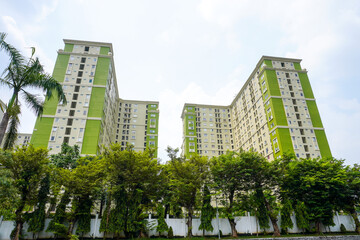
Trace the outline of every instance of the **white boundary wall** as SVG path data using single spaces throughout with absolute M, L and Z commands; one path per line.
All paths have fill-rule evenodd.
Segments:
M 237 233 L 241 234 L 255 234 L 263 231 L 259 227 L 256 217 L 248 215 L 248 216 L 235 217 Z M 351 216 L 347 215 L 335 215 L 334 220 L 335 226 L 331 227 L 322 228 L 323 232 L 340 232 L 340 225 L 343 224 L 348 231 L 355 231 L 355 225 Z M 186 236 L 187 230 L 186 219 L 180 219 L 166 218 L 166 222 L 170 228 L 170 225 L 173 230 L 174 236 Z M 0 240 L 10 240 L 10 234 L 14 227 L 14 222 L 10 221 L 0 221 Z M 105 235 L 99 232 L 100 223 L 101 219 L 91 219 L 91 231 L 83 237 L 101 238 Z M 228 220 L 219 218 L 219 225 L 223 235 L 231 235 L 231 228 Z M 203 232 L 198 229 L 200 222 L 200 218 L 194 218 L 192 226 L 192 232 L 194 236 L 202 236 Z M 218 223 L 217 219 L 213 219 L 212 224 L 215 230 L 211 232 L 205 232 L 205 235 L 218 235 Z M 294 228 L 289 230 L 290 233 L 299 233 L 302 231 L 296 227 L 296 223 L 295 216 L 291 216 L 294 224 Z M 53 237 L 53 234 L 44 231 L 39 233 L 39 238 L 49 238 Z M 26 231 L 28 225 L 24 224 L 25 239 L 33 239 L 33 234 Z M 148 223 L 154 227 L 157 225 L 157 219 L 151 219 L 151 215 L 149 215 Z M 158 236 L 159 234 L 155 230 L 151 230 L 147 233 L 151 236 Z M 45 229 L 46 229 L 51 219 L 47 219 L 45 223 Z M 274 231 L 269 221 L 270 228 L 265 231 L 269 232 Z M 108 234 L 107 237 L 112 237 L 112 234 Z M 280 226 L 280 219 L 277 224 Z M 74 231 L 75 233 L 76 225 Z

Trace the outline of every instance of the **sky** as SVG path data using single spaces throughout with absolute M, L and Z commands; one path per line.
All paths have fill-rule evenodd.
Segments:
M 36 47 L 36 53 L 48 73 L 52 73 L 58 50 L 64 48 L 63 39 L 71 39 L 106 42 L 113 43 L 115 66 L 120 97 L 124 99 L 160 101 L 159 140 L 159 156 L 163 161 L 167 161 L 166 146 L 181 148 L 182 136 L 181 112 L 184 103 L 229 105 L 263 55 L 304 59 L 300 65 L 308 70 L 308 74 L 315 96 L 333 156 L 340 159 L 345 159 L 346 164 L 360 163 L 358 152 L 360 148 L 360 80 L 357 72 L 360 62 L 360 0 L 291 0 L 158 0 L 146 1 L 44 0 L 0 0 L 0 31 L 8 34 L 7 41 L 17 47 L 25 55 L 30 56 L 30 47 Z M 23 104 L 20 131 L 31 133 L 35 123 L 36 115 Z M 7 103 L 10 95 L 9 90 L 0 85 L 0 98 Z M 0 51 L 0 72 L 6 65 L 9 59 Z

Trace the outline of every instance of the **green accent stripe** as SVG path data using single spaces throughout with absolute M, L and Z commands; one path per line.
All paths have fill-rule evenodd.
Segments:
M 277 129 L 279 136 L 280 140 L 279 138 L 280 149 L 282 153 L 286 153 L 284 152 L 290 153 L 294 153 L 293 145 L 292 142 L 289 129 L 287 128 L 279 128 Z
M 299 77 L 301 83 L 305 98 L 314 98 L 313 92 L 308 78 L 307 73 L 298 73 Z
M 81 154 L 97 154 L 99 137 L 101 125 L 101 121 L 99 120 L 87 120 L 86 123 L 85 129 L 83 142 L 81 152 Z
M 322 158 L 332 157 L 332 156 L 325 132 L 324 130 L 315 130 L 315 133 L 317 140 L 321 155 Z
M 273 98 L 270 100 L 270 104 L 272 107 L 273 115 L 275 123 L 275 125 L 288 126 L 287 120 L 282 99 L 278 98 Z
M 57 96 L 53 96 L 50 100 L 45 101 L 44 106 L 43 116 L 44 115 L 55 115 L 58 104 L 58 100 Z
M 264 60 L 265 65 L 268 67 L 272 68 L 273 67 L 272 62 L 271 60 L 266 60 L 268 59 Z
M 97 117 L 101 118 L 102 117 L 104 113 L 103 112 L 104 105 L 105 91 L 107 89 L 103 88 L 93 87 L 92 90 L 90 102 L 89 104 L 88 117 Z
M 98 64 L 97 62 L 96 69 L 94 79 L 94 85 L 101 85 L 106 86 L 106 83 L 108 76 L 110 64 L 110 60 L 109 58 L 105 58 L 99 57 L 98 60 Z
M 308 100 L 306 101 L 309 112 L 313 126 L 314 127 L 323 128 L 323 126 L 318 109 L 315 101 L 312 101 Z
M 158 136 L 155 136 L 153 135 L 157 135 L 158 134 L 159 118 L 159 113 L 157 112 L 148 112 L 147 123 L 147 135 L 149 136 L 146 136 L 146 146 L 150 148 L 151 147 L 155 149 L 154 158 L 157 158 L 158 146 Z M 147 107 L 148 111 L 153 111 L 157 110 L 158 106 L 157 104 L 148 104 Z M 151 119 L 155 119 L 155 128 L 153 127 L 151 127 Z M 155 145 L 151 145 L 150 147 L 150 141 L 156 142 L 155 143 Z M 154 136 L 154 138 L 155 139 L 150 139 L 150 136 L 148 135 L 151 135 Z M 156 131 L 153 133 L 149 132 L 152 130 Z M 152 115 L 156 115 L 154 117 L 150 116 Z M 150 106 L 153 105 L 155 106 Z
M 110 48 L 108 47 L 101 47 L 100 50 L 100 54 L 103 55 L 108 55 L 109 51 L 110 53 Z
M 275 70 L 265 70 L 264 72 L 266 80 L 268 87 L 268 91 L 269 91 L 271 96 L 281 96 L 280 91 L 279 85 L 278 83 L 277 76 Z
M 74 47 L 74 44 L 67 44 L 69 43 L 65 44 L 65 46 L 64 51 L 67 52 L 72 52 Z
M 51 133 L 54 120 L 54 118 L 43 117 L 41 118 L 38 117 L 36 121 L 33 133 L 31 138 L 30 143 L 34 145 L 34 147 L 45 147 L 47 148 Z
M 59 54 L 56 61 L 54 69 L 53 74 L 52 76 L 59 82 L 64 82 L 65 75 L 67 68 L 67 66 L 69 62 L 70 55 L 67 55 Z
M 294 64 L 294 68 L 297 70 L 302 70 L 300 63 L 296 62 L 292 63 Z

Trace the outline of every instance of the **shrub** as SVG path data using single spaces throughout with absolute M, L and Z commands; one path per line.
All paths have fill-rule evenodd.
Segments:
M 347 229 L 346 228 L 342 223 L 340 226 L 340 229 L 341 233 L 346 233 Z
M 173 238 L 174 237 L 173 232 L 173 230 L 171 226 L 170 226 L 168 230 L 168 238 Z

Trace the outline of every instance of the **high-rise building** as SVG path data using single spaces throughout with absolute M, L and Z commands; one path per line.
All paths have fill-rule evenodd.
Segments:
M 117 129 L 116 131 L 115 142 L 120 144 L 124 150 L 129 143 L 133 146 L 135 151 L 140 151 L 144 150 L 148 147 L 156 149 L 158 148 L 158 133 L 159 111 L 158 107 L 160 102 L 129 100 L 119 99 L 118 110 Z M 157 156 L 157 152 L 155 152 L 155 159 Z
M 119 112 L 119 105 L 126 100 L 119 99 L 118 90 L 113 57 L 113 48 L 111 43 L 94 42 L 73 40 L 64 39 L 65 48 L 59 50 L 53 73 L 53 77 L 62 84 L 67 100 L 67 104 L 58 103 L 58 99 L 55 97 L 45 103 L 44 111 L 42 117 L 37 119 L 31 140 L 31 142 L 35 147 L 42 146 L 50 149 L 50 154 L 54 154 L 60 152 L 62 143 L 67 143 L 70 145 L 78 145 L 82 155 L 94 155 L 99 153 L 103 146 L 107 147 L 112 143 L 116 142 L 116 137 L 123 137 L 116 132 L 120 131 L 121 112 Z M 141 111 L 137 114 L 137 118 L 144 119 L 144 125 L 147 118 L 146 113 L 153 110 L 142 111 L 143 102 L 139 103 Z M 129 143 L 135 143 L 135 149 L 143 150 L 145 145 L 144 142 L 132 141 L 129 138 Z M 158 103 L 150 103 L 156 105 L 156 111 L 158 108 Z M 145 133 L 145 127 L 144 136 L 151 137 Z M 156 122 L 156 134 L 158 124 Z M 154 146 L 157 146 L 157 138 Z M 157 115 L 156 119 L 158 119 L 158 110 Z
M 222 154 L 227 150 L 239 151 L 240 149 L 257 151 L 270 160 L 280 157 L 284 152 L 295 153 L 298 158 L 331 157 L 331 153 L 320 116 L 306 70 L 301 68 L 300 59 L 295 59 L 263 56 L 238 94 L 229 106 L 220 106 L 185 103 L 182 114 L 183 126 L 183 142 L 182 147 L 183 155 L 188 156 L 194 153 L 210 157 Z

